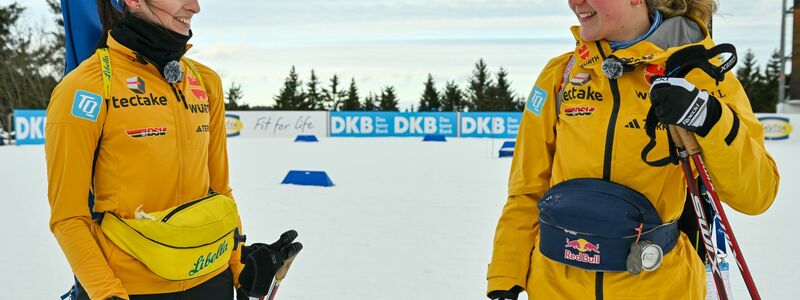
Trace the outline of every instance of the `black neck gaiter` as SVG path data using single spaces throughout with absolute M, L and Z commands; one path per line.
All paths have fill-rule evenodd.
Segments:
M 127 47 L 148 62 L 154 64 L 161 74 L 171 83 L 177 82 L 169 78 L 175 77 L 173 73 L 167 65 L 173 65 L 180 61 L 181 57 L 185 54 L 187 42 L 191 38 L 192 32 L 187 36 L 174 32 L 141 19 L 132 15 L 127 15 L 116 24 L 111 30 L 111 34 L 115 40 Z M 167 70 L 165 75 L 165 66 Z M 176 62 L 172 64 L 169 62 Z

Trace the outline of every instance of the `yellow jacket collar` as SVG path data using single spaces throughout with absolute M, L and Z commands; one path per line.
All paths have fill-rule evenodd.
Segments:
M 576 41 L 576 47 L 573 55 L 576 57 L 576 65 L 588 69 L 596 69 L 600 71 L 603 60 L 609 56 L 613 56 L 624 64 L 634 65 L 639 64 L 665 64 L 667 59 L 675 52 L 679 50 L 692 45 L 701 44 L 708 48 L 714 45 L 707 28 L 702 22 L 696 19 L 691 19 L 701 25 L 705 38 L 700 42 L 664 49 L 650 42 L 646 39 L 630 47 L 613 51 L 608 42 L 604 40 L 592 42 L 584 41 L 580 35 L 580 26 L 575 26 L 571 27 L 571 31 Z

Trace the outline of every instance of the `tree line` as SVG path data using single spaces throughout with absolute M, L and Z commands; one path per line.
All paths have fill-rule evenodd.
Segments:
M 395 88 L 389 84 L 377 92 L 361 93 L 354 78 L 346 86 L 336 73 L 325 83 L 321 82 L 313 68 L 306 82 L 300 79 L 295 67 L 293 66 L 278 93 L 273 98 L 275 104 L 271 106 L 250 106 L 242 101 L 243 95 L 242 86 L 233 82 L 226 92 L 226 108 L 230 110 L 317 110 L 340 111 L 399 111 L 398 104 L 399 100 Z M 511 85 L 507 71 L 501 67 L 496 73 L 492 74 L 484 60 L 480 59 L 475 65 L 466 86 L 462 88 L 454 81 L 447 81 L 443 87 L 437 88 L 433 75 L 429 73 L 425 82 L 417 104 L 409 110 L 422 112 L 457 111 L 521 111 L 525 100 L 517 96 Z

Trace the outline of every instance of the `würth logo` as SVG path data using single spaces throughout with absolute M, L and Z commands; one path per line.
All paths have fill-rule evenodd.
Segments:
M 128 78 L 126 81 L 127 87 L 132 91 L 137 94 L 144 94 L 146 90 L 145 87 L 145 82 L 138 77 L 139 76 L 133 76 L 135 77 Z
M 583 60 L 587 60 L 589 57 L 591 53 L 586 44 L 582 44 L 580 48 L 579 47 L 578 52 L 580 56 Z
M 138 138 L 151 137 L 162 136 L 166 135 L 167 131 L 167 127 L 157 127 L 153 128 L 147 128 L 128 130 L 125 132 L 130 136 L 134 138 Z
M 187 81 L 189 85 L 191 92 L 200 100 L 204 101 L 208 101 L 207 93 L 206 92 L 203 88 L 201 83 L 198 79 L 191 76 L 187 76 Z

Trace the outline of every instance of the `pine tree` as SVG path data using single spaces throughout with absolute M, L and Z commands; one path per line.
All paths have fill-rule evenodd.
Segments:
M 379 103 L 379 107 L 381 111 L 399 111 L 398 105 L 398 101 L 395 90 L 393 86 L 388 86 L 384 88 L 381 94 L 380 102 Z
M 230 87 L 225 93 L 225 98 L 228 100 L 225 104 L 225 110 L 249 110 L 249 105 L 240 101 L 243 99 L 243 93 L 241 85 L 234 82 L 232 82 Z
M 496 84 L 489 88 L 488 97 L 489 100 L 487 104 L 486 110 L 497 111 L 518 111 L 520 106 L 514 91 L 513 91 L 507 78 L 508 74 L 506 70 L 500 68 L 496 75 Z
M 782 61 L 780 53 L 776 49 L 771 56 L 766 65 L 763 79 L 762 89 L 757 99 L 749 99 L 754 112 L 767 113 L 772 113 L 776 112 L 776 107 L 779 100 L 778 97 L 779 82 L 782 70 L 781 67 Z
M 465 106 L 471 111 L 484 111 L 489 109 L 490 105 L 489 106 L 490 99 L 488 99 L 488 92 L 493 85 L 487 66 L 484 60 L 480 59 L 475 65 L 472 75 L 469 80 L 469 84 L 467 94 L 467 99 Z
M 374 93 L 370 92 L 368 96 L 364 99 L 364 102 L 362 107 L 364 111 L 374 111 L 378 110 L 378 106 L 375 104 L 378 102 L 378 98 Z
M 330 81 L 328 88 L 323 88 L 322 92 L 323 96 L 323 105 L 325 109 L 333 111 L 340 110 L 339 106 L 347 93 L 342 89 L 340 81 L 338 75 L 334 74 Z
M 309 80 L 306 84 L 305 95 L 306 104 L 303 109 L 312 110 L 325 110 L 324 104 L 322 99 L 322 95 L 319 87 L 320 83 L 318 78 L 313 69 L 312 68 Z
M 441 109 L 440 96 L 438 92 L 435 87 L 435 83 L 431 74 L 429 72 L 427 81 L 424 84 L 424 90 L 421 96 L 419 104 L 418 111 L 422 112 L 429 111 L 440 111 Z
M 751 102 L 759 97 L 759 90 L 761 90 L 762 83 L 762 79 L 759 68 L 751 49 L 748 49 L 744 57 L 741 62 L 741 66 L 736 71 L 737 76 Z
M 441 102 L 442 106 L 441 111 L 455 111 L 459 112 L 464 110 L 464 102 L 465 102 L 463 93 L 454 81 L 450 81 L 446 83 L 446 84 L 444 89 L 441 94 L 442 95 Z
M 346 98 L 342 101 L 341 110 L 344 111 L 356 111 L 361 110 L 359 95 L 357 86 L 354 78 L 351 78 L 351 82 L 346 94 Z
M 292 66 L 290 73 L 285 80 L 284 84 L 279 93 L 279 94 L 274 97 L 276 103 L 273 107 L 274 110 L 298 110 L 304 99 L 304 95 L 300 89 L 302 84 L 298 77 L 295 66 Z

